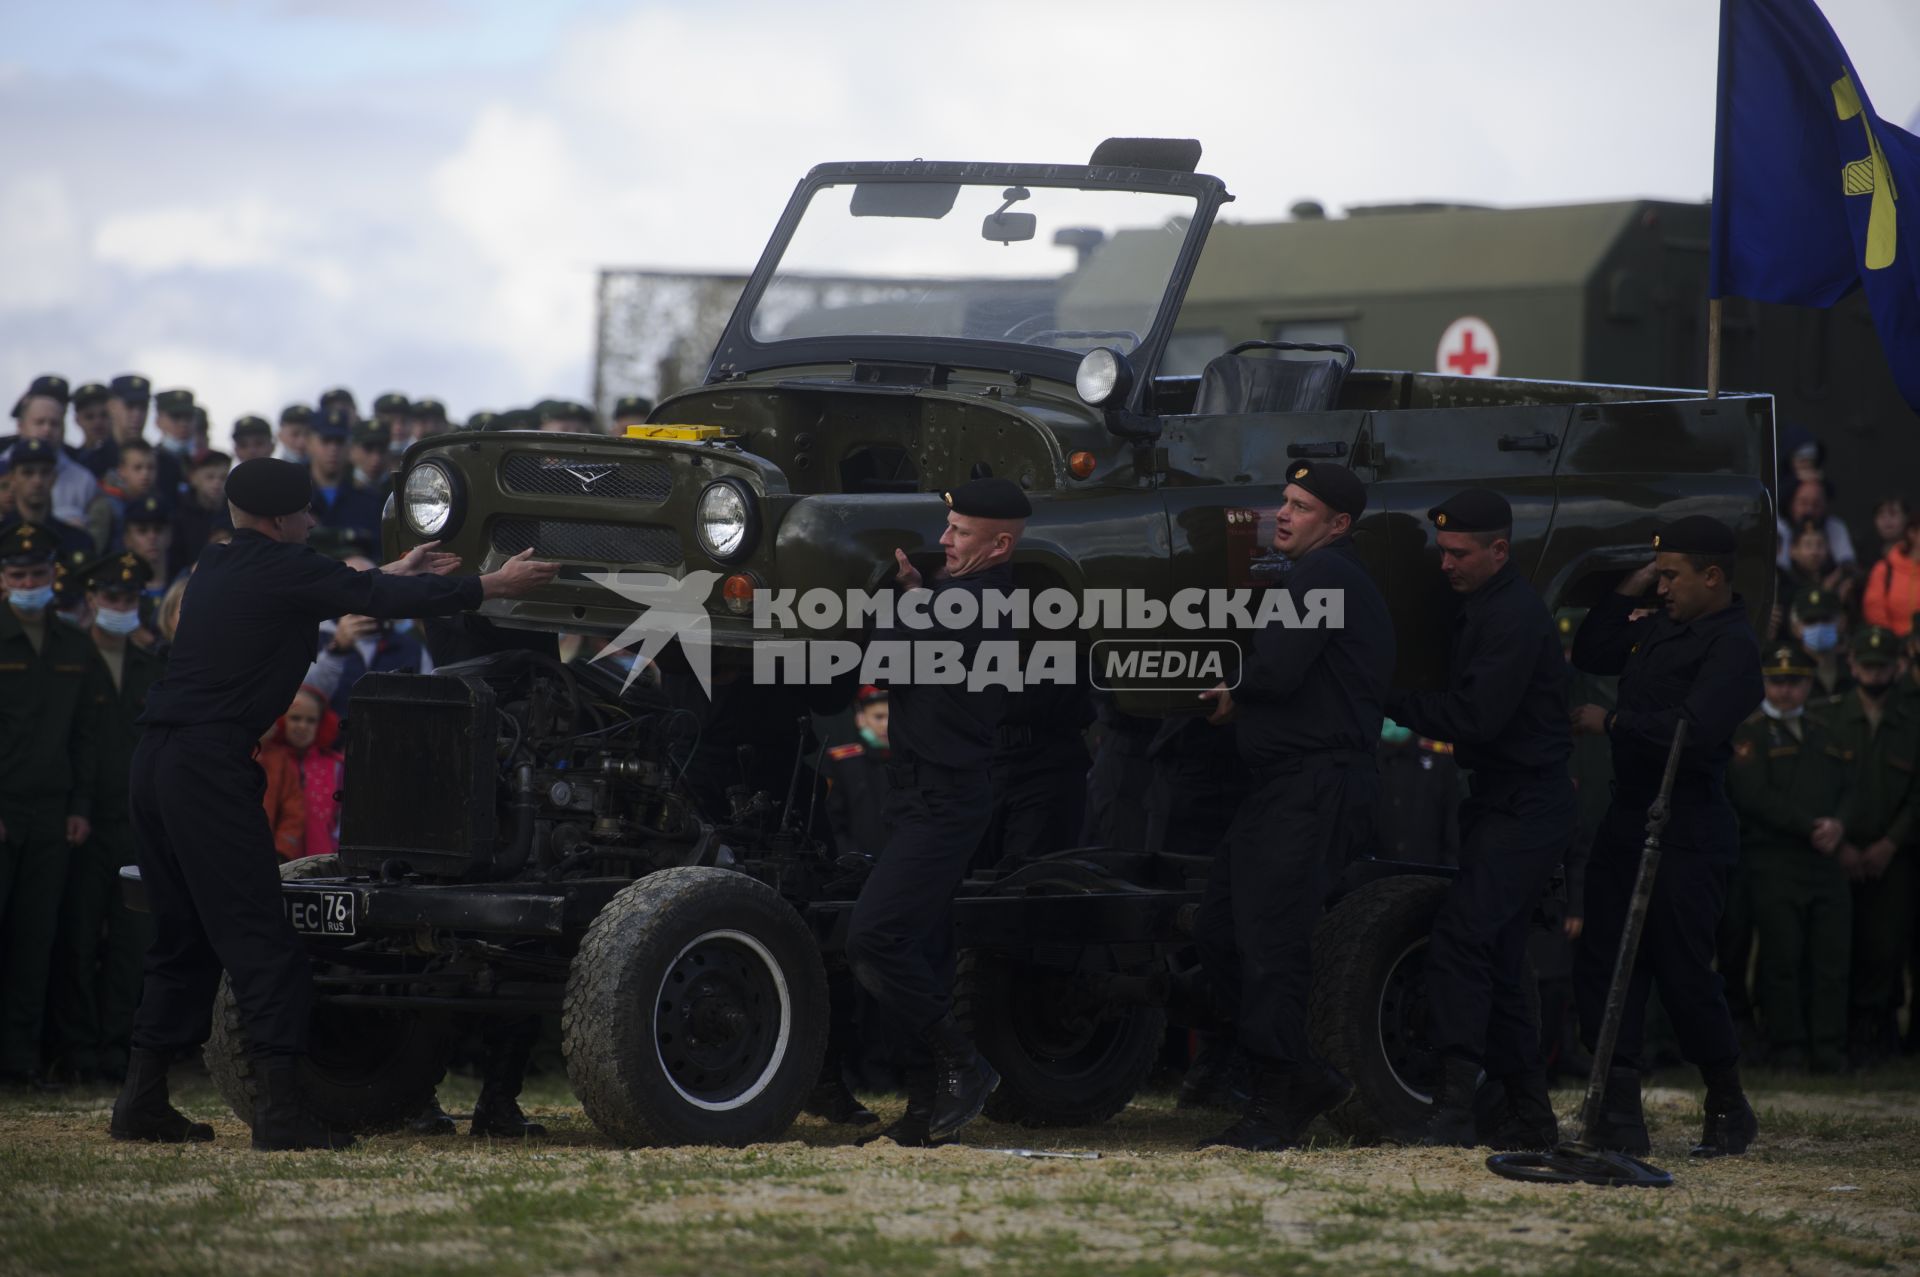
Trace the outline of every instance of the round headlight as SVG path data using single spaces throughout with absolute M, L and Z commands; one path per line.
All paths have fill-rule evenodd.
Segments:
M 448 529 L 454 514 L 455 497 L 453 480 L 446 469 L 437 463 L 427 462 L 415 467 L 405 480 L 403 510 L 407 524 L 419 535 L 437 538 Z
M 1075 384 L 1079 396 L 1090 405 L 1111 407 L 1123 402 L 1131 389 L 1133 377 L 1131 366 L 1123 355 L 1110 347 L 1095 347 L 1084 355 L 1076 371 Z
M 697 534 L 703 548 L 711 558 L 724 562 L 732 562 L 745 557 L 752 550 L 756 531 L 756 511 L 751 495 L 736 480 L 719 480 L 709 485 L 702 493 L 697 504 Z

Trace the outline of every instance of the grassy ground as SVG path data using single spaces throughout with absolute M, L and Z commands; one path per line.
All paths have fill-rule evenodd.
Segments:
M 1920 1267 L 1920 1070 L 1903 1068 L 1841 1081 L 1755 1077 L 1763 1141 L 1748 1158 L 1690 1165 L 1684 1152 L 1700 1124 L 1698 1091 L 1660 1088 L 1648 1094 L 1657 1161 L 1678 1174 L 1669 1191 L 1532 1186 L 1494 1178 L 1472 1152 L 1323 1146 L 1277 1156 L 1191 1151 L 1193 1141 L 1222 1122 L 1175 1112 L 1167 1098 L 1146 1097 L 1104 1128 L 1044 1133 L 978 1123 L 947 1149 L 849 1148 L 844 1130 L 803 1118 L 785 1142 L 742 1150 L 614 1148 L 596 1135 L 557 1078 L 534 1085 L 527 1105 L 554 1133 L 522 1148 L 455 1138 L 378 1137 L 345 1154 L 259 1155 L 205 1083 L 180 1086 L 182 1107 L 219 1131 L 211 1146 L 125 1146 L 106 1139 L 107 1095 L 0 1097 L 0 1273 L 154 1273 L 289 1274 L 574 1272 L 852 1274 L 1100 1274 L 1507 1272 L 1597 1274 L 1903 1271 Z M 989 1150 L 1014 1144 L 1100 1152 L 1096 1161 L 1032 1161 Z M 475 1086 L 455 1078 L 442 1091 L 449 1110 L 464 1112 Z M 1578 1103 L 1571 1091 L 1557 1096 L 1563 1115 Z

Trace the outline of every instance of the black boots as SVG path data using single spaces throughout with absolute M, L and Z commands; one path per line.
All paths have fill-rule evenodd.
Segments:
M 482 1088 L 474 1107 L 470 1133 L 476 1137 L 521 1138 L 544 1136 L 547 1130 L 543 1124 L 529 1120 L 517 1104 L 537 1034 L 531 1030 L 512 1034 L 504 1039 L 488 1042 L 482 1074 Z
M 404 1129 L 412 1135 L 427 1137 L 451 1135 L 456 1131 L 456 1125 L 452 1117 L 446 1113 L 438 1100 L 437 1094 L 428 1098 L 419 1111 L 404 1121 Z
M 1435 1089 L 1433 1109 L 1423 1130 L 1412 1142 L 1417 1145 L 1472 1147 L 1478 1142 L 1473 1105 L 1479 1082 L 1480 1068 L 1478 1062 L 1446 1054 L 1442 1059 L 1442 1074 Z
M 931 1140 L 937 1142 L 947 1139 L 980 1114 L 1000 1079 L 993 1067 L 978 1054 L 971 1040 L 949 1012 L 924 1031 L 923 1042 L 933 1057 L 935 1089 L 928 1133 Z
M 356 1142 L 351 1134 L 328 1126 L 308 1110 L 301 1098 L 297 1075 L 297 1060 L 291 1057 L 265 1057 L 254 1061 L 262 1082 L 256 1100 L 251 1147 L 259 1151 L 337 1150 L 351 1147 Z
M 1288 1071 L 1254 1064 L 1252 1071 L 1251 1096 L 1244 1116 L 1219 1135 L 1199 1142 L 1198 1148 L 1226 1147 L 1259 1152 L 1279 1151 L 1296 1146 L 1315 1117 L 1344 1101 L 1352 1091 L 1352 1084 L 1335 1069 L 1319 1065 Z
M 1701 1070 L 1706 1086 L 1704 1127 L 1700 1143 L 1690 1150 L 1692 1156 L 1702 1158 L 1744 1154 L 1759 1131 L 1757 1118 L 1742 1089 L 1736 1064 Z
M 1559 1128 L 1549 1095 L 1545 1070 L 1541 1070 L 1511 1075 L 1497 1081 L 1504 1091 L 1497 1108 L 1482 1114 L 1477 1130 L 1479 1143 L 1500 1151 L 1546 1151 L 1559 1144 Z
M 158 1050 L 134 1049 L 131 1055 L 123 1088 L 112 1110 L 109 1133 L 116 1140 L 173 1143 L 210 1141 L 215 1137 L 211 1125 L 191 1121 L 170 1104 L 167 1086 L 168 1056 Z
M 878 1123 L 878 1117 L 859 1100 L 846 1085 L 837 1062 L 831 1062 L 809 1094 L 802 1111 L 807 1114 L 840 1125 L 868 1126 Z
M 1650 1140 L 1642 1110 L 1640 1072 L 1630 1067 L 1609 1068 L 1603 1091 L 1600 1116 L 1584 1133 L 1584 1142 L 1596 1148 L 1639 1156 L 1650 1153 Z
M 1199 1035 L 1199 1047 L 1181 1083 L 1176 1104 L 1177 1110 L 1220 1109 L 1236 1112 L 1243 1112 L 1251 1097 L 1249 1062 L 1231 1034 L 1205 1031 Z
M 908 1069 L 905 1076 L 906 1108 L 901 1117 L 880 1130 L 860 1138 L 855 1142 L 862 1146 L 886 1138 L 901 1147 L 931 1147 L 935 1141 L 929 1136 L 937 1082 L 931 1067 L 915 1066 Z

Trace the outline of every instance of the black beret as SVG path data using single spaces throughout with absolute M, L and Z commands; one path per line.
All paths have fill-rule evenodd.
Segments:
M 118 587 L 123 588 L 142 589 L 152 580 L 153 572 L 139 556 L 126 552 L 99 559 L 85 569 L 83 575 L 86 588 L 92 590 Z
M 1777 677 L 1811 677 L 1815 671 L 1814 661 L 1800 645 L 1789 640 L 1782 640 L 1770 648 L 1762 657 L 1762 676 Z
M 190 390 L 176 389 L 161 392 L 153 398 L 158 411 L 176 416 L 188 416 L 194 408 L 194 396 Z
M 173 513 L 170 503 L 155 495 L 149 495 L 128 506 L 123 516 L 123 523 L 130 525 L 171 524 Z
M 410 415 L 417 418 L 424 418 L 443 422 L 447 420 L 446 409 L 441 401 L 430 398 L 413 401 L 409 410 Z
M 42 525 L 30 522 L 21 522 L 0 535 L 0 563 L 9 566 L 35 566 L 52 562 L 56 556 L 56 541 L 52 533 Z
M 311 427 L 315 420 L 314 410 L 305 404 L 296 403 L 285 406 L 279 417 L 279 422 L 284 425 L 289 423 Z
M 613 415 L 617 418 L 636 416 L 644 417 L 652 412 L 654 405 L 649 398 L 639 395 L 627 395 L 618 399 L 615 405 Z
M 377 414 L 392 414 L 405 415 L 410 411 L 411 405 L 407 396 L 393 391 L 380 395 L 373 401 L 373 411 Z
M 1892 631 L 1878 626 L 1866 626 L 1854 635 L 1850 648 L 1852 657 L 1862 665 L 1880 665 L 1891 664 L 1901 657 L 1901 648 L 1899 639 Z
M 1357 520 L 1365 509 L 1367 500 L 1365 487 L 1354 473 L 1344 466 L 1329 462 L 1295 461 L 1287 469 L 1287 479 L 1290 484 L 1297 485 L 1323 502 L 1335 512 L 1344 513 Z
M 312 503 L 312 483 L 307 469 L 297 464 L 268 457 L 250 459 L 234 468 L 227 478 L 226 493 L 228 500 L 240 510 L 261 517 L 275 517 L 293 514 L 309 508 Z
M 1511 506 L 1503 496 L 1489 489 L 1476 487 L 1462 490 L 1428 511 L 1428 517 L 1440 531 L 1471 533 L 1497 532 L 1510 529 L 1512 525 Z
M 20 438 L 14 443 L 10 455 L 10 466 L 16 469 L 24 465 L 32 464 L 57 465 L 60 455 L 54 444 L 47 440 Z
M 251 437 L 271 437 L 272 429 L 269 423 L 263 418 L 256 415 L 248 415 L 240 418 L 234 423 L 232 435 L 235 440 Z
M 111 380 L 110 389 L 113 397 L 129 403 L 146 403 L 151 397 L 151 382 L 143 375 L 129 373 L 116 376 Z
M 972 479 L 943 494 L 947 504 L 956 513 L 967 516 L 994 519 L 1026 519 L 1033 511 L 1026 495 L 1015 482 L 1004 478 L 984 477 Z
M 1653 546 L 1657 551 L 1706 556 L 1736 555 L 1738 547 L 1735 535 L 1727 525 L 1708 516 L 1693 515 L 1681 518 L 1665 526 L 1653 539 Z
M 76 408 L 84 408 L 104 403 L 111 397 L 108 387 L 104 384 L 89 382 L 74 389 L 71 400 L 72 406 Z

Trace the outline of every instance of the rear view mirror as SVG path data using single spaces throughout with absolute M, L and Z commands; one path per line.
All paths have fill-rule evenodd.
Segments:
M 983 222 L 982 238 L 1007 244 L 1018 241 L 1027 241 L 1036 237 L 1037 219 L 1035 214 L 1003 211 L 987 215 Z
M 851 197 L 850 212 L 853 217 L 899 217 L 939 219 L 947 215 L 955 204 L 960 188 L 957 183 L 885 182 L 856 183 Z

